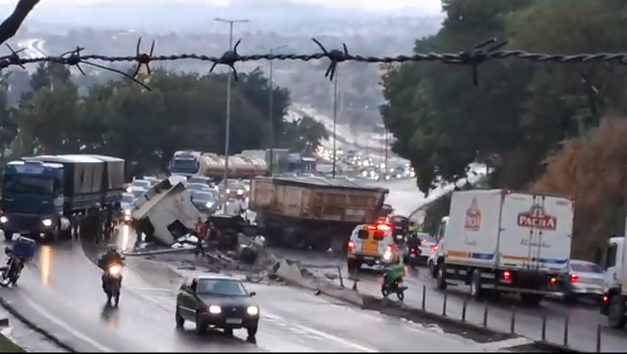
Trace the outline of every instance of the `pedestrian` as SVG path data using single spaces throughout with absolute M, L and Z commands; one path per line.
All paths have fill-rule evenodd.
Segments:
M 203 246 L 203 243 L 206 237 L 207 231 L 206 224 L 207 223 L 203 222 L 202 217 L 198 217 L 198 222 L 196 226 L 196 236 L 197 238 L 195 254 L 197 257 L 201 255 L 206 256 L 205 250 Z

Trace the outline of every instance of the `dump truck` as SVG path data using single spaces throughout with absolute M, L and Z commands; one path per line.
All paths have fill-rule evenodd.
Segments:
M 386 189 L 361 185 L 357 183 L 340 179 L 331 179 L 320 177 L 259 177 L 252 180 L 249 204 L 249 209 L 257 213 L 256 220 L 258 228 L 269 244 L 279 247 L 325 251 L 331 249 L 336 252 L 345 252 L 351 232 L 357 225 L 375 222 L 379 214 L 389 191 Z
M 207 153 L 189 150 L 175 152 L 169 166 L 169 173 L 186 176 L 188 178 L 194 175 L 199 175 L 213 178 L 219 181 L 224 175 L 226 165 L 225 156 L 212 153 Z M 228 174 L 230 178 L 249 179 L 258 176 L 266 175 L 268 171 L 268 164 L 264 158 L 259 158 L 238 154 L 229 156 L 229 168 Z
M 2 183 L 3 193 L 0 202 L 1 213 L 0 218 L 0 226 L 7 240 L 11 239 L 14 232 L 48 241 L 57 240 L 60 236 L 69 235 L 73 222 L 77 222 L 77 214 L 82 215 L 82 225 L 84 229 L 99 227 L 100 219 L 97 209 L 101 206 L 112 207 L 119 203 L 123 192 L 124 178 L 124 160 L 102 155 L 40 155 L 9 162 L 4 170 Z

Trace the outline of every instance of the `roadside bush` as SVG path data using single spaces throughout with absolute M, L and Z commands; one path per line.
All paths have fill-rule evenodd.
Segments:
M 593 129 L 584 137 L 564 141 L 560 149 L 556 151 L 545 160 L 546 168 L 545 172 L 532 186 L 532 191 L 538 192 L 567 195 L 575 200 L 575 217 L 573 241 L 573 257 L 591 259 L 596 248 L 605 243 L 608 236 L 624 234 L 625 214 L 627 187 L 627 119 L 605 119 L 598 128 Z

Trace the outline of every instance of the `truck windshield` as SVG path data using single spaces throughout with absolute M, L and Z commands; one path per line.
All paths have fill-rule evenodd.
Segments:
M 51 194 L 55 192 L 55 187 L 54 178 L 41 176 L 29 175 L 5 175 L 3 178 L 3 193 L 8 194 Z
M 179 159 L 173 159 L 171 165 L 171 169 L 183 171 L 184 170 L 194 170 L 194 171 L 198 169 L 198 167 L 197 163 L 195 159 L 183 159 L 177 158 Z

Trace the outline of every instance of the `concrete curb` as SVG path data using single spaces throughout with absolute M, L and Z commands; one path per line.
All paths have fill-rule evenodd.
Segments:
M 64 342 L 58 337 L 50 332 L 44 329 L 35 323 L 24 316 L 18 311 L 8 302 L 4 298 L 0 297 L 0 305 L 12 315 L 31 329 L 36 332 L 40 334 L 54 344 L 67 351 L 74 353 L 79 352 L 75 348 Z
M 284 259 L 276 261 L 270 272 L 289 285 L 316 291 L 317 294 L 323 294 L 332 298 L 355 305 L 363 309 L 376 311 L 386 315 L 409 320 L 415 322 L 420 322 L 426 320 L 445 325 L 453 329 L 449 332 L 460 334 L 470 331 L 483 337 L 487 337 L 492 341 L 497 341 L 515 338 L 528 338 L 530 343 L 528 346 L 542 351 L 553 352 L 582 352 L 571 348 L 543 341 L 540 341 L 513 333 L 502 332 L 466 321 L 436 314 L 428 311 L 407 306 L 403 303 L 387 299 L 381 299 L 368 295 L 361 294 L 356 290 L 344 288 L 331 284 L 325 279 L 316 278 L 306 268 L 302 268 L 295 262 Z

